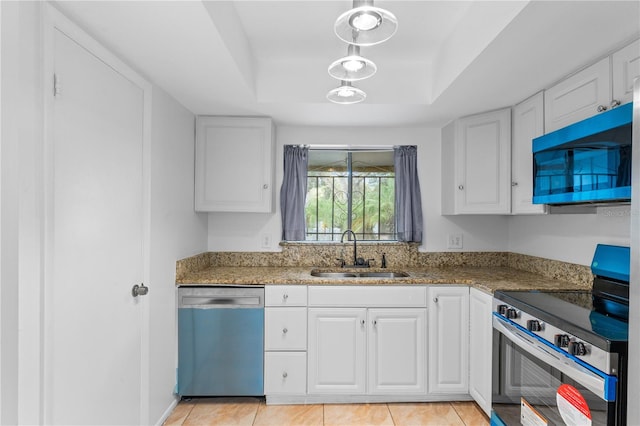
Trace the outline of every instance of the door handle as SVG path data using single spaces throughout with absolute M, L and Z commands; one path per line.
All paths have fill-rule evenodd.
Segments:
M 134 297 L 147 295 L 149 290 L 149 288 L 142 283 L 139 285 L 137 284 L 133 286 L 132 291 L 131 290 L 133 298 Z

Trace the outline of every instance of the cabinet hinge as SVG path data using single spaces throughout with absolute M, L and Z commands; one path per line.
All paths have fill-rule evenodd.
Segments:
M 54 72 L 53 77 L 53 93 L 54 97 L 59 96 L 57 95 L 61 94 L 61 85 L 60 78 Z

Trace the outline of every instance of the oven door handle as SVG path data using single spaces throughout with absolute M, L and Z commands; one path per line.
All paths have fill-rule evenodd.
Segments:
M 609 401 L 615 401 L 615 377 L 607 376 L 607 379 L 583 366 L 573 360 L 567 355 L 561 354 L 554 349 L 539 341 L 537 337 L 531 336 L 518 328 L 514 325 L 494 315 L 493 320 L 493 328 L 497 330 L 519 347 L 538 359 L 572 378 L 589 390 L 604 400 Z

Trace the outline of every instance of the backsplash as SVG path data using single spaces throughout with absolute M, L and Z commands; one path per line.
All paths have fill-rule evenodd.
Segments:
M 418 252 L 418 243 L 388 243 L 358 243 L 358 257 L 373 259 L 372 267 L 380 267 L 382 254 L 385 253 L 388 268 L 414 267 L 423 268 L 471 267 L 508 267 L 538 274 L 548 278 L 560 279 L 578 284 L 590 285 L 593 279 L 590 268 L 586 266 L 515 253 L 503 252 Z M 180 279 L 188 271 L 196 271 L 211 267 L 233 266 L 238 267 L 339 267 L 339 259 L 344 258 L 348 263 L 352 263 L 353 249 L 351 244 L 327 243 L 288 243 L 281 243 L 282 252 L 208 252 L 180 260 L 176 264 L 176 278 Z

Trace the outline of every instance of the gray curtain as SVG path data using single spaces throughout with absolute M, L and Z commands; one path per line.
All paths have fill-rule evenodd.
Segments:
M 422 242 L 423 222 L 420 187 L 418 178 L 417 165 L 417 146 L 395 146 L 394 151 L 395 183 L 395 201 L 396 229 L 398 241 L 409 242 Z
M 308 147 L 304 147 L 295 145 L 284 145 L 284 173 L 280 196 L 280 201 L 282 221 L 282 240 L 287 241 L 305 241 L 305 202 L 307 186 Z

